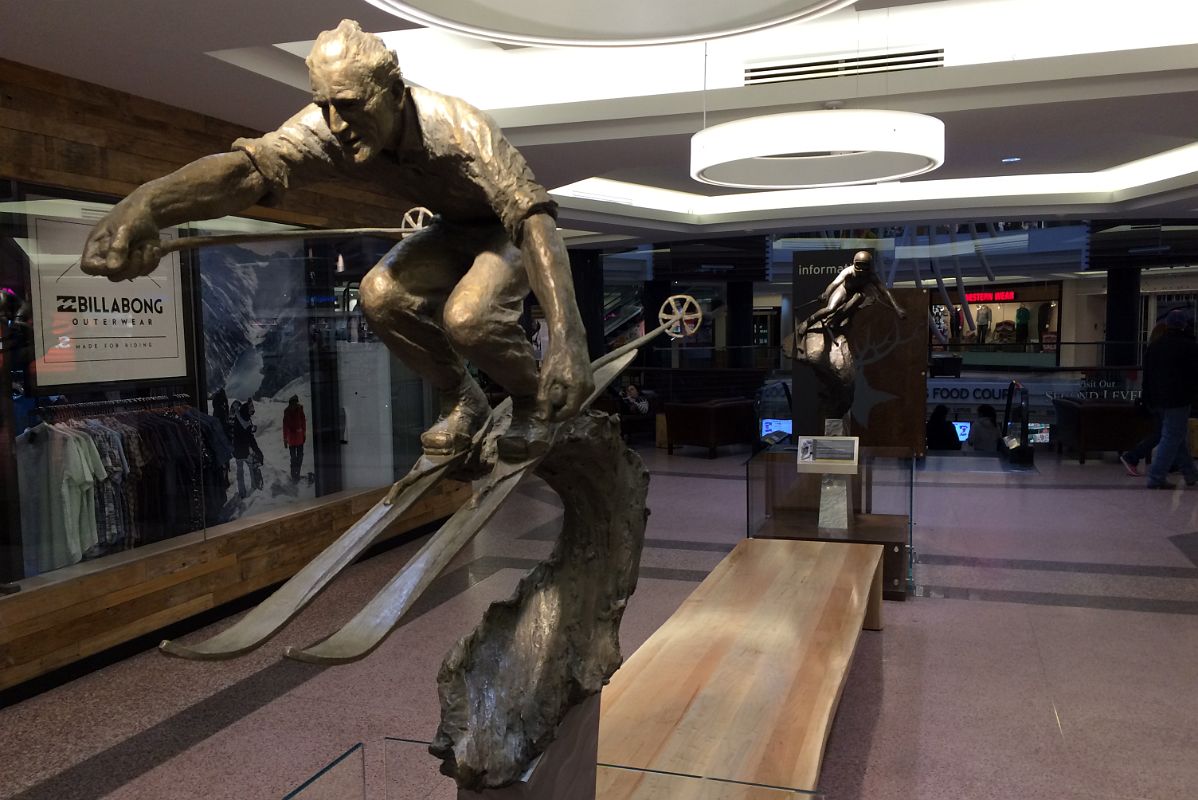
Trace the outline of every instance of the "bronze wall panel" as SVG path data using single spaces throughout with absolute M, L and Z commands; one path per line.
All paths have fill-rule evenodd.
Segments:
M 863 423 L 855 412 L 852 424 L 852 433 L 861 437 L 862 446 L 899 448 L 922 455 L 925 449 L 925 422 L 928 345 L 928 290 L 909 288 L 891 290 L 897 303 L 908 313 L 902 321 L 886 306 L 875 304 L 861 310 L 854 318 L 850 338 L 865 380 L 857 380 L 855 410 L 868 409 L 868 423 Z

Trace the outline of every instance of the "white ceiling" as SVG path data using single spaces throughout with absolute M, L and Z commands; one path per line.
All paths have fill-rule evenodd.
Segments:
M 841 225 L 1019 216 L 1194 217 L 1198 199 L 1198 2 L 1144 0 L 1137 4 L 1073 0 L 859 0 L 856 7 L 797 28 L 770 31 L 746 45 L 730 39 L 666 52 L 602 51 L 594 62 L 572 61 L 570 52 L 506 47 L 470 40 L 435 40 L 362 0 L 4 0 L 0 56 L 261 129 L 272 128 L 306 101 L 302 44 L 346 16 L 374 31 L 396 31 L 401 65 L 413 80 L 459 92 L 492 112 L 550 189 L 597 177 L 616 182 L 562 191 L 562 224 L 568 228 L 656 240 L 751 230 L 791 231 Z M 822 108 L 831 101 L 853 108 L 888 108 L 934 114 L 947 124 L 947 157 L 943 168 L 906 184 L 824 193 L 734 193 L 697 183 L 688 177 L 689 137 L 702 126 L 756 114 Z M 746 61 L 859 55 L 917 47 L 945 48 L 944 68 L 744 87 L 739 82 Z M 1172 157 L 1129 168 L 1119 166 L 1169 151 Z M 1101 14 L 1100 4 L 1121 8 L 1120 14 Z M 1023 157 L 1017 165 L 999 163 L 1009 154 Z

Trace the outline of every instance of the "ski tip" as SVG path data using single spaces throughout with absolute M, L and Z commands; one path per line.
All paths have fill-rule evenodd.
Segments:
M 211 656 L 173 640 L 163 640 L 158 647 L 161 652 L 167 655 L 192 660 L 206 660 L 211 658 Z
M 340 663 L 335 661 L 330 662 L 315 655 L 302 648 L 291 646 L 284 648 L 283 654 L 285 658 L 296 661 L 313 664 L 323 665 L 331 663 Z
M 308 648 L 288 647 L 284 649 L 284 656 L 289 659 L 317 665 L 328 666 L 348 663 L 359 660 L 369 653 L 356 653 L 347 655 L 323 649 L 318 644 Z
M 175 640 L 163 640 L 157 648 L 164 654 L 184 659 L 201 661 L 224 660 L 233 658 L 251 650 L 254 647 L 245 647 L 235 650 L 204 648 L 205 642 L 201 642 L 194 646 L 186 646 Z

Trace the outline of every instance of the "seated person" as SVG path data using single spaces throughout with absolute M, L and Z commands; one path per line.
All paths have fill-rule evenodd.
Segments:
M 971 428 L 968 443 L 973 451 L 993 453 L 998 450 L 1000 435 L 997 423 L 996 409 L 988 404 L 981 404 L 977 410 L 977 419 Z
M 649 403 L 648 399 L 642 396 L 638 387 L 634 384 L 630 384 L 620 392 L 620 402 L 621 413 L 640 415 L 646 415 L 649 411 Z
M 927 447 L 929 451 L 937 450 L 942 451 L 961 450 L 961 443 L 957 436 L 956 429 L 948 418 L 948 408 L 942 404 L 936 406 L 927 422 L 926 431 Z

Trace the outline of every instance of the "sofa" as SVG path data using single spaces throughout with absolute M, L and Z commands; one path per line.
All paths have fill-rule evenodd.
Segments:
M 667 426 L 667 452 L 672 454 L 674 447 L 681 445 L 693 445 L 707 448 L 709 457 L 714 458 L 718 446 L 747 443 L 752 444 L 757 440 L 757 419 L 754 401 L 745 399 L 731 399 L 691 403 L 668 403 L 664 406 Z
M 1125 451 L 1152 432 L 1152 420 L 1132 403 L 1106 400 L 1088 400 L 1066 397 L 1053 399 L 1057 422 L 1055 434 L 1058 454 L 1067 448 L 1076 453 L 1080 464 L 1084 464 L 1087 452 L 1104 451 Z

